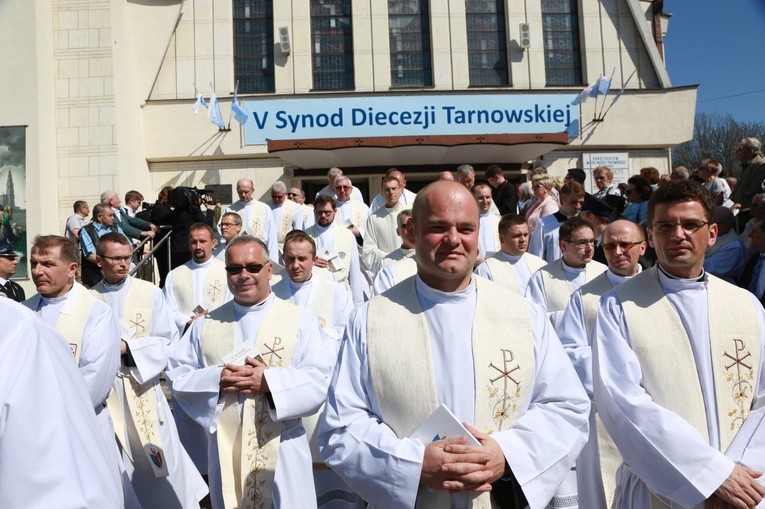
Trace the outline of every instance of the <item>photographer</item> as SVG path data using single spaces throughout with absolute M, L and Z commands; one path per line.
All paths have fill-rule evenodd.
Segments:
M 211 195 L 203 190 L 189 187 L 177 187 L 175 188 L 164 188 L 160 193 L 160 198 L 152 209 L 152 222 L 159 225 L 167 225 L 172 227 L 171 236 L 171 270 L 191 260 L 191 253 L 188 246 L 188 231 L 190 226 L 195 223 L 202 222 L 213 226 L 213 203 Z M 162 193 L 167 189 L 167 203 L 161 203 Z M 165 277 L 161 277 L 162 284 Z M 160 273 L 163 268 L 160 264 Z M 158 253 L 158 259 L 162 257 Z

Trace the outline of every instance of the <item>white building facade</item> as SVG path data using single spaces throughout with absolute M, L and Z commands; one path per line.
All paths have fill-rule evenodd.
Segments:
M 40 233 L 60 233 L 74 201 L 82 198 L 93 204 L 104 189 L 138 190 L 152 203 L 162 186 L 233 185 L 240 177 L 251 177 L 258 197 L 267 198 L 269 186 L 278 179 L 311 191 L 324 185 L 327 168 L 341 166 L 370 197 L 379 191 L 380 174 L 393 165 L 404 170 L 410 182 L 425 182 L 462 163 L 472 163 L 480 173 L 491 162 L 519 174 L 522 163 L 539 158 L 554 175 L 563 175 L 568 167 L 582 167 L 599 154 L 623 154 L 632 174 L 649 165 L 666 174 L 671 166 L 669 148 L 692 137 L 696 87 L 673 88 L 664 65 L 662 40 L 668 18 L 658 0 L 12 0 L 0 3 L 0 47 L 6 72 L 0 74 L 0 89 L 7 104 L 0 113 L 0 125 L 26 125 L 27 226 L 29 239 Z M 201 112 L 194 116 L 195 84 L 207 99 L 215 89 L 228 130 L 219 130 Z M 609 95 L 572 106 L 573 98 L 602 75 L 613 77 Z M 238 96 L 249 115 L 245 127 L 230 118 L 231 100 L 238 81 Z

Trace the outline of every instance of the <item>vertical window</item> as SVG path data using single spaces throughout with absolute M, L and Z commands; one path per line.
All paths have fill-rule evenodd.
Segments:
M 390 53 L 391 65 L 391 83 L 393 87 L 420 87 L 432 85 L 428 0 L 388 0 Z
M 508 73 L 504 0 L 466 0 L 466 9 L 467 36 L 469 69 L 469 82 L 471 86 L 500 86 L 509 84 Z
M 275 92 L 274 71 L 274 44 L 272 0 L 233 0 L 234 44 L 234 66 L 235 80 L 239 81 L 238 92 L 243 93 Z
M 313 88 L 317 90 L 335 90 L 352 89 L 354 85 L 351 0 L 311 0 L 311 26 L 313 77 Z
M 544 51 L 546 78 L 547 85 L 582 85 L 582 80 L 578 12 L 577 0 L 541 0 L 544 44 Z

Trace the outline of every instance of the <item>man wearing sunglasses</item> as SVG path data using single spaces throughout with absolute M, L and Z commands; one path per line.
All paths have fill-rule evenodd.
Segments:
M 638 262 L 647 247 L 641 227 L 631 221 L 618 220 L 606 227 L 603 236 L 603 245 L 608 265 L 608 270 L 584 285 L 571 295 L 568 305 L 561 319 L 558 335 L 588 394 L 592 397 L 592 357 L 589 336 L 593 327 L 600 297 L 608 291 L 638 274 L 642 269 Z M 595 407 L 593 406 L 590 424 L 590 437 L 577 462 L 577 487 L 579 507 L 594 509 L 607 509 L 611 507 L 615 485 L 614 479 L 621 457 L 609 436 L 605 433 L 599 420 L 595 421 Z
M 268 204 L 271 209 L 273 220 L 277 230 L 277 240 L 280 250 L 282 249 L 285 237 L 287 233 L 295 229 L 304 229 L 302 211 L 296 203 L 287 199 L 288 193 L 286 185 L 282 181 L 278 181 L 271 186 L 271 200 Z
M 756 507 L 765 492 L 760 480 L 765 461 L 765 449 L 763 417 L 765 410 L 765 368 L 764 335 L 765 311 L 753 295 L 703 271 L 705 251 L 717 239 L 717 227 L 712 221 L 713 206 L 709 192 L 694 181 L 677 181 L 660 186 L 649 201 L 648 218 L 649 241 L 655 249 L 659 263 L 602 296 L 592 333 L 594 394 L 599 416 L 625 460 L 617 471 L 614 507 Z
M 248 235 L 235 238 L 226 251 L 227 284 L 234 299 L 195 322 L 174 351 L 168 374 L 179 404 L 209 433 L 209 484 L 213 509 L 233 507 L 315 508 L 317 503 L 313 485 L 311 457 L 307 439 L 300 418 L 316 412 L 325 399 L 329 378 L 334 367 L 336 348 L 322 332 L 318 321 L 313 314 L 273 295 L 270 286 L 272 270 L 267 247 L 258 239 Z
M 592 226 L 582 218 L 575 217 L 564 222 L 559 229 L 559 243 L 562 254 L 561 258 L 549 263 L 534 273 L 529 281 L 525 296 L 545 309 L 556 331 L 571 294 L 584 284 L 594 279 L 607 269 L 605 265 L 593 260 L 596 239 Z
M 492 507 L 491 495 L 500 507 L 544 507 L 574 462 L 586 436 L 589 401 L 543 311 L 516 293 L 471 273 L 478 253 L 479 207 L 468 189 L 456 182 L 436 181 L 418 193 L 406 231 L 416 248 L 417 273 L 357 308 L 350 319 L 317 438 L 323 459 L 365 500 L 374 507 L 422 507 L 455 508 Z M 426 442 L 409 438 L 440 404 L 446 405 L 481 445 L 466 445 L 464 435 Z
M 132 248 L 128 238 L 116 233 L 107 233 L 99 239 L 96 258 L 104 278 L 90 291 L 109 306 L 121 324 L 122 334 L 120 344 L 121 361 L 118 375 L 114 382 L 114 388 L 107 402 L 126 472 L 138 499 L 144 508 L 159 507 L 193 507 L 207 494 L 207 487 L 181 442 L 169 406 L 160 386 L 159 376 L 166 368 L 170 352 L 179 339 L 178 330 L 167 309 L 161 290 L 151 283 L 129 276 Z

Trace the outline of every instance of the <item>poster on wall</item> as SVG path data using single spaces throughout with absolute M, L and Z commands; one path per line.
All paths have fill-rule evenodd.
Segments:
M 609 168 L 613 175 L 612 185 L 617 185 L 621 183 L 626 183 L 630 176 L 629 171 L 629 153 L 583 153 L 582 158 L 583 164 L 582 168 L 586 171 L 586 192 L 593 193 L 599 191 L 595 186 L 592 176 L 592 170 L 599 166 L 605 166 Z
M 0 127 L 0 244 L 10 243 L 19 256 L 16 272 L 12 279 L 28 279 L 27 233 L 26 212 L 26 153 L 25 144 L 26 126 Z

